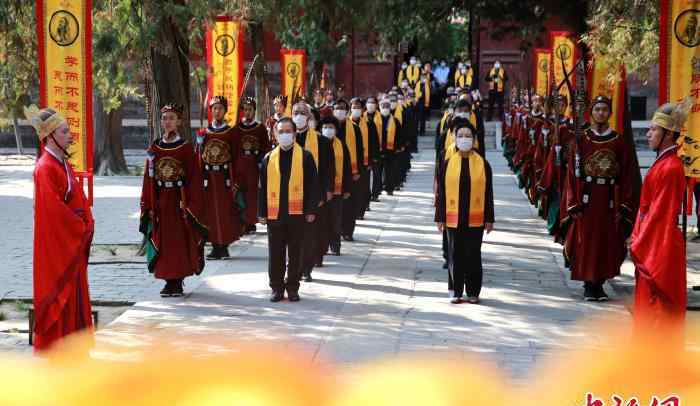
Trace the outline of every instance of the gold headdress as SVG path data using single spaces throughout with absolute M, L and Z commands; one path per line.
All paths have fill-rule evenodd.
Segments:
M 652 118 L 652 123 L 670 131 L 676 132 L 680 132 L 686 121 L 692 106 L 692 101 L 691 97 L 686 97 L 683 101 L 675 103 L 667 103 L 659 107 Z
M 44 111 L 48 111 L 48 109 L 39 110 L 36 105 L 24 106 L 24 115 L 36 131 L 40 141 L 42 141 L 54 131 L 62 124 L 66 122 L 65 118 L 59 113 L 55 112 L 46 119 L 42 121 L 41 114 Z

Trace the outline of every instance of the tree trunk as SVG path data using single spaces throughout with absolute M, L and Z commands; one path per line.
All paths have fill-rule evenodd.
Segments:
M 17 152 L 19 155 L 23 155 L 23 148 L 21 136 L 19 129 L 19 126 L 18 122 L 17 117 L 14 113 L 12 116 L 13 124 L 13 128 L 16 141 Z
M 169 19 L 162 19 L 158 37 L 163 40 L 158 47 L 151 47 L 151 68 L 154 86 L 158 96 L 161 106 L 155 106 L 158 110 L 163 104 L 174 103 L 181 104 L 184 108 L 181 127 L 181 135 L 191 141 L 190 110 L 190 78 L 188 54 L 189 50 L 189 44 L 187 39 Z
M 256 114 L 256 120 L 259 122 L 264 122 L 268 113 L 266 86 L 265 69 L 266 71 L 266 60 L 264 50 L 263 23 L 255 21 L 249 23 L 250 34 L 254 57 L 259 54 L 256 64 L 253 69 L 253 73 L 255 82 L 255 97 L 257 105 Z
M 128 170 L 124 154 L 122 140 L 122 107 L 118 108 L 109 112 L 105 111 L 103 105 L 99 97 L 94 97 L 94 104 L 94 166 L 96 175 L 119 175 L 128 174 Z

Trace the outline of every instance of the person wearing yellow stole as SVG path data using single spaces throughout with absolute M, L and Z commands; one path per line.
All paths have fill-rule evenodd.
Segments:
M 373 144 L 376 144 L 374 157 L 372 158 L 371 185 L 371 201 L 378 202 L 382 191 L 382 184 L 383 162 L 381 151 L 382 122 L 382 118 L 379 112 L 378 97 L 368 97 L 366 105 L 366 117 L 370 127 L 370 131 L 376 138 Z
M 360 198 L 361 204 L 357 212 L 357 220 L 363 220 L 366 211 L 370 211 L 370 204 L 372 196 L 371 187 L 371 177 L 373 172 L 373 168 L 379 159 L 379 142 L 376 124 L 373 120 L 368 117 L 368 112 L 362 99 L 357 98 L 352 100 L 351 111 L 351 118 L 356 121 L 355 117 L 359 110 L 360 117 L 359 122 L 366 126 L 367 132 L 361 131 L 363 139 L 363 145 L 367 146 L 363 152 L 361 177 L 360 182 Z M 376 99 L 368 98 L 374 100 L 373 112 L 376 112 Z M 360 124 L 362 131 L 364 127 Z
M 430 116 L 431 90 L 431 85 L 430 74 L 426 73 L 422 77 L 419 83 L 416 84 L 415 91 L 415 96 L 417 112 L 418 130 L 418 136 L 425 136 L 425 130 L 426 120 L 428 120 Z
M 319 248 L 321 255 L 325 255 L 329 250 L 335 255 L 340 255 L 342 224 L 344 201 L 350 197 L 352 179 L 350 158 L 350 154 L 346 145 L 338 136 L 342 127 L 334 116 L 322 117 L 321 126 L 322 135 L 330 141 L 328 188 L 325 190 L 326 196 L 326 222 L 320 226 L 323 240 Z M 322 262 L 317 265 L 323 266 Z
M 455 73 L 454 78 L 454 86 L 462 88 L 471 89 L 473 84 L 473 78 L 474 72 L 470 61 L 468 61 L 459 67 Z
M 380 133 L 380 153 L 383 161 L 382 170 L 382 177 L 383 187 L 387 194 L 391 196 L 398 185 L 400 179 L 399 168 L 399 157 L 401 142 L 401 123 L 391 111 L 391 106 L 396 104 L 395 99 L 384 98 L 380 103 L 380 125 L 378 125 L 378 133 Z
M 303 101 L 294 104 L 292 111 L 292 118 L 297 128 L 296 141 L 301 147 L 312 154 L 317 170 L 319 181 L 319 202 L 315 222 L 305 224 L 303 248 L 302 276 L 307 283 L 312 281 L 311 272 L 314 266 L 322 263 L 323 256 L 319 248 L 322 244 L 320 229 L 327 222 L 326 200 L 327 202 L 326 192 L 330 187 L 329 165 L 330 145 L 329 140 L 321 135 L 311 124 L 313 117 L 310 107 Z
M 488 121 L 492 121 L 494 106 L 497 105 L 499 110 L 498 121 L 503 120 L 504 108 L 504 94 L 506 83 L 508 79 L 506 72 L 502 67 L 499 61 L 496 61 L 486 78 L 486 80 L 489 84 Z
M 299 288 L 302 270 L 303 234 L 305 224 L 314 222 L 319 200 L 319 189 L 317 173 L 313 155 L 295 143 L 296 127 L 292 119 L 285 117 L 277 121 L 275 132 L 278 146 L 266 155 L 262 163 L 260 179 L 258 214 L 260 223 L 268 225 L 268 262 L 269 284 L 272 290 L 270 301 L 277 302 L 283 300 L 285 289 L 290 302 L 300 301 Z M 285 282 L 285 270 L 288 277 Z
M 414 88 L 416 84 L 420 80 L 421 72 L 421 65 L 418 59 L 414 55 L 410 59 L 410 64 L 405 71 L 405 75 L 404 79 L 407 79 L 409 83 L 408 84 L 410 88 Z
M 448 288 L 454 304 L 462 303 L 466 287 L 467 303 L 478 304 L 483 277 L 481 249 L 484 232 L 491 233 L 495 221 L 492 176 L 492 171 L 488 162 L 474 149 L 476 129 L 469 121 L 460 119 L 454 124 L 455 144 L 445 152 L 438 171 L 435 203 L 436 204 L 435 219 L 439 231 L 447 230 L 448 240 L 449 271 Z
M 403 62 L 399 71 L 397 75 L 397 86 L 401 86 L 402 82 L 406 79 L 406 85 L 408 85 L 408 83 L 406 77 L 406 73 L 408 66 L 407 62 Z

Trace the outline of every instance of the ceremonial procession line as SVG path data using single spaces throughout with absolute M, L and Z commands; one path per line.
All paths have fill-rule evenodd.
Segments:
M 314 270 L 314 282 L 301 284 L 303 300 L 296 304 L 285 302 L 275 304 L 268 302 L 266 237 L 263 229 L 232 246 L 232 260 L 208 262 L 202 277 L 187 287 L 188 295 L 180 299 L 156 299 L 137 303 L 114 322 L 96 333 L 97 346 L 92 355 L 101 358 L 131 358 L 163 343 L 159 337 L 174 351 L 186 351 L 198 354 L 236 350 L 230 342 L 279 345 L 304 351 L 310 362 L 355 365 L 363 361 L 428 352 L 431 357 L 476 353 L 499 366 L 516 378 L 523 378 L 542 357 L 552 350 L 570 347 L 573 341 L 578 348 L 599 344 L 599 336 L 577 322 L 620 316 L 624 324 L 630 318 L 622 302 L 599 304 L 581 303 L 578 284 L 569 286 L 568 276 L 563 273 L 559 246 L 553 243 L 520 191 L 503 158 L 495 150 L 487 155 L 494 169 L 494 192 L 496 203 L 496 228 L 484 242 L 484 288 L 481 305 L 450 305 L 446 288 L 447 272 L 442 269 L 441 237 L 435 226 L 433 200 L 434 151 L 431 147 L 432 138 L 425 137 L 421 143 L 405 188 L 391 196 L 382 195 L 381 199 L 358 225 L 355 242 L 345 244 L 342 257 L 328 256 L 323 268 Z

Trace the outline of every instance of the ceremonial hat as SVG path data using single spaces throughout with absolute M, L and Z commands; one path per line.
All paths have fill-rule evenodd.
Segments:
M 277 104 L 281 103 L 281 104 L 286 106 L 287 104 L 288 97 L 285 95 L 279 95 L 273 99 L 273 104 Z
M 612 112 L 612 100 L 609 98 L 605 96 L 601 95 L 598 95 L 592 102 L 590 106 L 591 111 L 597 104 L 606 104 Z
M 66 122 L 65 118 L 61 114 L 50 108 L 39 110 L 36 105 L 24 106 L 25 116 L 36 131 L 40 141 L 44 140 L 48 136 L 62 124 Z
M 182 105 L 175 103 L 167 103 L 162 107 L 160 111 L 161 113 L 174 112 L 179 117 L 177 118 L 181 118 L 184 112 L 184 108 Z
M 680 102 L 674 103 L 667 103 L 659 107 L 653 116 L 652 123 L 665 129 L 674 132 L 680 132 L 686 121 L 692 106 L 692 98 L 687 97 Z
M 250 105 L 255 109 L 256 107 L 256 103 L 255 99 L 249 96 L 246 96 L 242 98 L 241 102 L 241 106 Z
M 228 107 L 228 103 L 227 99 L 223 96 L 215 96 L 213 97 L 212 97 L 209 103 L 209 107 L 211 108 L 212 107 L 216 104 L 221 104 L 227 111 Z

